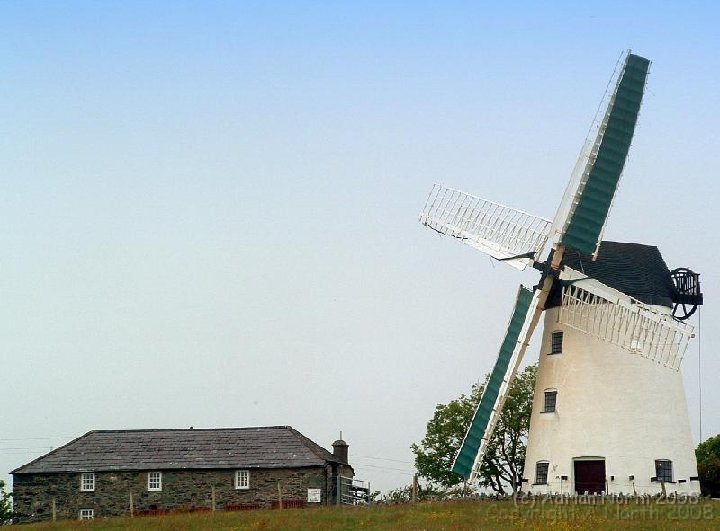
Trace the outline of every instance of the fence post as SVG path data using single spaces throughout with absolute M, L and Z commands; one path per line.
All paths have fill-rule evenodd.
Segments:
M 414 504 L 417 500 L 418 486 L 418 474 L 414 474 L 413 478 L 412 491 L 412 498 L 411 500 Z
M 279 509 L 283 509 L 283 505 L 282 492 L 280 481 L 277 482 L 278 495 L 279 505 Z
M 130 516 L 131 518 L 134 517 L 134 503 L 132 491 L 130 491 L 129 494 L 129 506 Z
M 56 521 L 56 500 L 54 497 L 52 500 L 52 521 Z
M 211 487 L 211 506 L 212 512 L 216 512 L 216 501 L 215 488 L 213 484 Z

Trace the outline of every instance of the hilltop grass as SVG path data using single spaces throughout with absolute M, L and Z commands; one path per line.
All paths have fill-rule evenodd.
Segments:
M 395 505 L 378 505 L 367 507 L 327 507 L 308 509 L 262 510 L 228 513 L 224 512 L 169 515 L 154 517 L 100 519 L 90 522 L 68 521 L 38 524 L 29 527 L 43 529 L 171 529 L 176 530 L 215 529 L 306 530 L 351 530 L 358 529 L 403 530 L 525 529 L 591 529 L 595 530 L 630 529 L 720 529 L 720 502 L 706 500 L 683 504 L 659 503 L 551 504 L 540 501 L 515 505 L 511 500 L 500 501 L 459 500 Z

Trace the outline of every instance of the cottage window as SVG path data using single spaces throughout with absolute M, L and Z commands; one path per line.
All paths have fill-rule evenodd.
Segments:
M 162 472 L 148 472 L 148 480 L 147 485 L 148 491 L 162 491 Z
M 249 489 L 249 470 L 237 470 L 235 476 L 235 489 Z
M 81 475 L 80 490 L 86 492 L 90 492 L 95 490 L 95 477 L 94 473 L 82 473 Z
M 563 331 L 553 331 L 551 338 L 551 350 L 550 354 L 557 354 L 562 353 L 563 339 Z
M 549 462 L 545 461 L 541 461 L 536 463 L 536 473 L 535 484 L 542 485 L 547 484 L 548 473 L 549 467 Z
M 544 413 L 551 412 L 555 412 L 556 408 L 556 404 L 557 392 L 556 390 L 546 390 L 544 393 L 544 406 L 543 411 Z
M 81 509 L 79 513 L 79 519 L 82 520 L 93 520 L 94 518 L 94 509 Z
M 673 482 L 672 464 L 672 460 L 661 459 L 663 460 L 655 460 L 655 464 L 656 474 L 657 480 L 663 482 Z

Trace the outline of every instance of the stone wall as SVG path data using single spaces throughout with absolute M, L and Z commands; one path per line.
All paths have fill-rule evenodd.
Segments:
M 271 507 L 278 499 L 278 483 L 284 500 L 307 500 L 308 489 L 321 489 L 321 504 L 334 504 L 335 474 L 352 477 L 353 473 L 349 466 L 325 466 L 289 469 L 250 469 L 249 489 L 235 489 L 235 470 L 162 470 L 162 492 L 147 491 L 147 472 L 95 472 L 95 490 L 91 492 L 80 492 L 80 473 L 40 474 L 15 474 L 13 483 L 14 507 L 19 524 L 52 519 L 54 500 L 56 519 L 77 519 L 81 509 L 94 509 L 95 518 L 130 515 L 131 496 L 134 514 L 156 511 L 213 510 L 213 489 L 215 510 L 223 510 L 246 506 Z

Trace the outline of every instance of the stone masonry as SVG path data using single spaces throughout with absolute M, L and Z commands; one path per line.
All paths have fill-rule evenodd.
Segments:
M 24 523 L 50 520 L 53 516 L 53 500 L 55 503 L 55 515 L 57 519 L 78 519 L 81 509 L 93 509 L 95 518 L 130 516 L 131 496 L 134 515 L 158 511 L 213 510 L 213 489 L 215 511 L 242 507 L 271 507 L 278 499 L 278 483 L 284 501 L 298 500 L 306 502 L 309 489 L 321 489 L 321 505 L 335 503 L 335 474 L 353 476 L 350 467 L 325 466 L 291 469 L 264 469 L 250 470 L 249 489 L 234 489 L 235 470 L 174 470 L 162 471 L 162 491 L 147 491 L 147 472 L 95 472 L 95 490 L 91 492 L 80 491 L 80 473 L 26 474 L 16 476 L 14 486 L 14 506 L 18 523 Z

